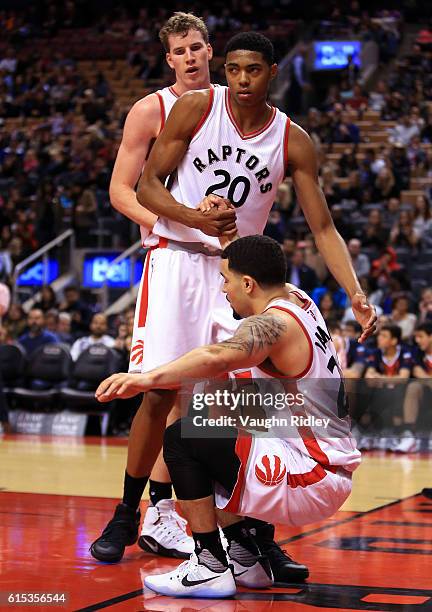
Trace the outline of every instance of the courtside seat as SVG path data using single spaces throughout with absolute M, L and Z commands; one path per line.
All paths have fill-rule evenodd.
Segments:
M 104 404 L 99 403 L 95 398 L 94 393 L 101 381 L 114 373 L 121 371 L 124 364 L 121 356 L 117 351 L 102 344 L 94 344 L 82 353 L 78 358 L 73 367 L 72 376 L 69 385 L 65 388 L 61 389 L 60 394 L 64 406 L 70 410 L 78 412 L 83 412 L 90 415 L 96 415 L 101 417 L 101 429 L 102 435 L 106 435 L 108 428 L 110 414 L 115 402 Z
M 4 384 L 4 392 L 12 396 L 17 387 L 23 386 L 25 373 L 27 364 L 27 357 L 24 348 L 18 344 L 2 344 L 0 347 L 0 369 Z
M 35 407 L 47 409 L 51 408 L 58 409 L 59 390 L 62 386 L 66 386 L 70 376 L 72 364 L 72 360 L 69 348 L 67 345 L 60 343 L 49 343 L 39 348 L 29 356 L 24 386 L 15 388 L 13 392 L 15 397 L 28 407 Z

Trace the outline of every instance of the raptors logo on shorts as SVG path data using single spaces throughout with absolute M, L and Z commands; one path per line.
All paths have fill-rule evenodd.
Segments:
M 283 481 L 286 474 L 286 466 L 279 456 L 274 454 L 270 455 L 264 454 L 258 459 L 255 465 L 255 474 L 257 479 L 263 484 L 267 486 L 275 486 L 279 484 Z
M 132 348 L 130 354 L 130 359 L 132 363 L 137 364 L 137 365 L 142 363 L 143 359 L 143 353 L 144 341 L 142 340 L 138 340 Z

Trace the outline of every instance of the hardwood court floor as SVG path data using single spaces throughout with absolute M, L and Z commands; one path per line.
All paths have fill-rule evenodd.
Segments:
M 98 564 L 88 553 L 89 545 L 109 519 L 121 489 L 126 452 L 126 440 L 43 438 L 28 436 L 4 436 L 0 443 L 0 611 L 29 610 L 26 606 L 6 604 L 4 593 L 68 593 L 68 601 L 58 606 L 33 606 L 39 610 L 90 611 L 94 610 L 191 612 L 198 609 L 213 612 L 340 610 L 408 611 L 432 609 L 432 502 L 417 493 L 425 486 L 432 486 L 432 455 L 398 457 L 378 453 L 364 456 L 364 460 L 355 477 L 353 495 L 341 511 L 329 520 L 299 529 L 277 528 L 277 538 L 293 557 L 309 565 L 311 574 L 307 584 L 261 591 L 240 590 L 234 599 L 225 601 L 206 600 L 175 600 L 159 596 L 142 587 L 146 574 L 166 571 L 176 566 L 179 562 L 145 554 L 136 546 L 129 547 L 122 563 L 116 565 Z

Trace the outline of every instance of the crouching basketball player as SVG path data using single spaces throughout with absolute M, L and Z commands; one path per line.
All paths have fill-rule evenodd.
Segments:
M 222 438 L 202 429 L 200 436 L 181 436 L 182 427 L 189 425 L 192 417 L 181 418 L 167 429 L 164 441 L 164 455 L 181 508 L 191 527 L 196 549 L 190 558 L 170 573 L 148 576 L 145 585 L 160 594 L 179 597 L 230 597 L 236 592 L 236 585 L 259 588 L 273 584 L 270 565 L 259 549 L 241 516 L 250 516 L 294 526 L 323 520 L 337 511 L 351 493 L 351 474 L 360 463 L 360 456 L 349 430 L 349 419 L 345 411 L 344 390 L 335 350 L 321 313 L 305 293 L 292 286 L 285 286 L 286 261 L 278 243 L 265 236 L 249 236 L 234 241 L 222 253 L 221 270 L 224 280 L 223 290 L 234 311 L 245 319 L 233 337 L 223 342 L 198 348 L 171 362 L 145 374 L 115 374 L 102 383 L 95 394 L 100 401 L 108 401 L 118 397 L 128 397 L 153 388 L 172 388 L 191 378 L 214 378 L 228 372 L 249 369 L 254 379 L 281 379 L 295 381 L 296 391 L 308 396 L 308 402 L 332 423 L 331 433 L 322 434 L 313 426 L 299 426 L 295 436 L 280 428 L 272 429 L 271 437 L 227 427 Z M 225 552 L 219 535 L 218 524 L 222 527 L 229 545 Z M 322 391 L 330 382 L 337 391 L 333 395 Z

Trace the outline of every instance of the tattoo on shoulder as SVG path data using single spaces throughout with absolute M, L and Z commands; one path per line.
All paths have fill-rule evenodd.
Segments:
M 285 320 L 281 317 L 272 313 L 264 313 L 264 314 L 252 316 L 242 323 L 235 334 L 232 338 L 218 344 L 217 346 L 223 348 L 229 348 L 241 351 L 246 352 L 250 355 L 255 351 L 274 345 L 286 331 L 287 326 Z

